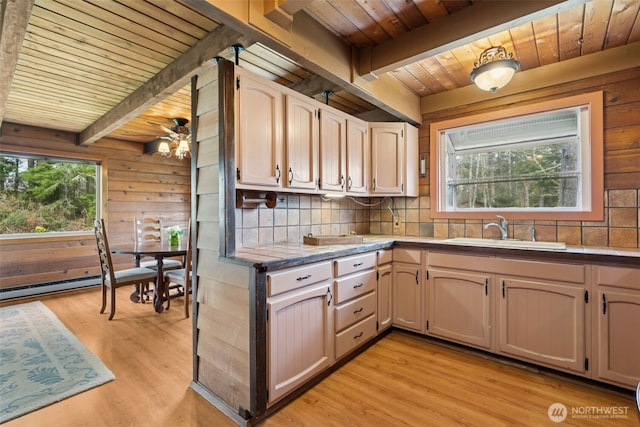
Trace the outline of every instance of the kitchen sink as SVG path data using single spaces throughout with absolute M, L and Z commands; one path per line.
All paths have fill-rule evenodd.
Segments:
M 529 249 L 566 250 L 566 243 L 562 242 L 529 241 L 524 240 L 510 239 L 503 240 L 497 239 L 474 238 L 458 237 L 445 240 L 443 242 L 454 244 L 473 246 L 509 248 Z

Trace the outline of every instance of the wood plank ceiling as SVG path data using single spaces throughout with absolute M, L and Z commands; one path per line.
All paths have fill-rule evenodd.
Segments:
M 208 33 L 218 27 L 218 23 L 203 12 L 204 7 L 193 7 L 195 0 L 35 0 L 13 76 L 1 76 L 12 83 L 5 97 L 4 116 L 0 107 L 0 120 L 80 133 L 110 111 L 150 79 L 186 52 Z M 481 52 L 491 46 L 503 46 L 519 60 L 524 71 L 640 41 L 640 2 L 636 0 L 594 0 L 463 44 L 391 70 L 388 74 L 420 98 L 470 85 L 469 74 Z M 354 49 L 375 47 L 483 3 L 479 1 L 439 0 L 309 0 L 301 13 L 307 14 Z M 108 137 L 144 143 L 163 133 L 159 125 L 171 126 L 171 117 L 190 117 L 190 89 L 187 85 L 110 133 Z M 254 43 L 240 54 L 240 65 L 286 86 L 292 86 L 312 77 L 313 73 L 264 44 Z M 330 104 L 355 116 L 380 108 L 346 90 L 340 90 L 330 98 Z M 0 0 L 5 22 L 11 18 L 8 0 Z

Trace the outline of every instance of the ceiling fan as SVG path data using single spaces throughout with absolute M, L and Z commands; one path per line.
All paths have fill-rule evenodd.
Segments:
M 184 118 L 173 118 L 174 125 L 169 128 L 163 125 L 158 125 L 168 134 L 165 136 L 160 136 L 145 145 L 144 154 L 150 154 L 159 153 L 163 157 L 175 157 L 182 161 L 186 157 L 190 157 L 191 134 L 190 129 L 186 126 L 189 120 Z

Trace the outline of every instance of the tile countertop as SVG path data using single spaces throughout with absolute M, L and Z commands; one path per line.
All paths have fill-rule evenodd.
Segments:
M 383 249 L 387 249 L 393 246 L 415 247 L 420 249 L 445 250 L 456 252 L 472 253 L 535 258 L 545 261 L 569 261 L 603 263 L 640 268 L 640 249 L 624 248 L 573 246 L 569 245 L 564 249 L 560 250 L 544 249 L 469 246 L 462 244 L 454 244 L 446 239 L 440 239 L 420 237 L 384 235 L 364 235 L 362 244 L 329 245 L 325 246 L 308 245 L 301 243 L 285 243 L 253 247 L 244 247 L 236 249 L 236 255 L 228 261 L 252 265 L 257 268 L 264 268 L 271 270 L 297 266 L 314 262 Z

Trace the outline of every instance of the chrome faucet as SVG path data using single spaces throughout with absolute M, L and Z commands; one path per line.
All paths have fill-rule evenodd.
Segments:
M 500 224 L 496 223 L 496 222 L 485 224 L 483 228 L 488 229 L 491 227 L 496 227 L 500 230 L 501 234 L 501 239 L 505 241 L 508 237 L 508 222 L 505 217 L 498 215 L 497 214 L 497 218 L 500 220 Z

